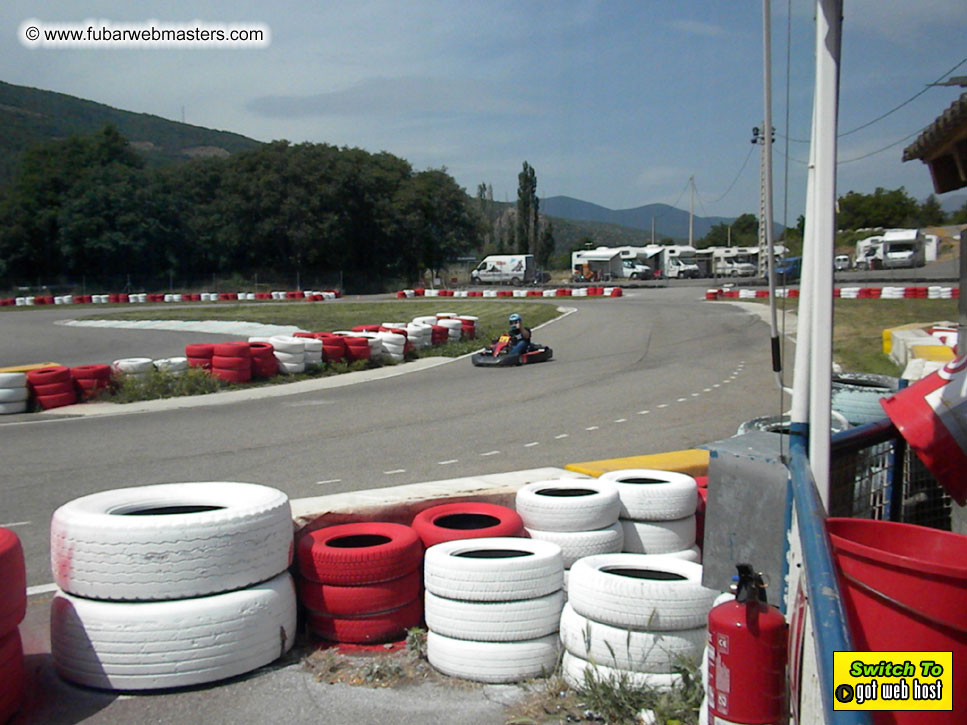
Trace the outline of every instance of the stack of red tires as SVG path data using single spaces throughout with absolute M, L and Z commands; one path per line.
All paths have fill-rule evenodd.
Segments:
M 308 629 L 319 638 L 335 642 L 357 644 L 375 644 L 402 640 L 408 629 L 420 625 L 423 617 L 422 582 L 423 547 L 415 531 L 407 526 L 393 523 L 362 522 L 336 525 L 310 532 L 299 540 L 297 551 L 300 601 L 306 609 Z
M 23 552 L 20 540 L 14 532 L 5 528 L 0 528 L 0 722 L 6 723 L 21 706 L 24 697 L 25 681 L 24 656 L 18 627 L 26 613 L 26 576 Z
M 27 382 L 32 395 L 38 406 L 44 409 L 48 409 L 76 404 L 77 398 L 70 369 L 64 366 L 57 365 L 37 369 L 27 372 Z
M 111 379 L 111 368 L 108 364 L 79 365 L 69 369 L 78 396 L 81 401 L 87 401 L 95 398 L 110 387 Z
M 231 383 L 240 383 L 249 382 L 252 377 L 252 364 L 250 343 L 245 340 L 214 344 L 211 371 L 212 376 Z
M 215 344 L 203 343 L 196 344 L 190 344 L 186 345 L 185 351 L 189 367 L 199 367 L 205 370 L 211 370 Z
M 251 361 L 251 377 L 256 378 L 270 378 L 278 375 L 278 362 L 274 354 L 274 348 L 272 344 L 265 342 L 249 342 Z

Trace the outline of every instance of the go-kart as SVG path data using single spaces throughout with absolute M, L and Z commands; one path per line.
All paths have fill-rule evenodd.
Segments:
M 528 349 L 519 354 L 510 352 L 519 338 L 508 333 L 501 335 L 494 343 L 483 350 L 472 355 L 471 360 L 474 366 L 484 367 L 511 366 L 543 362 L 551 359 L 553 354 L 551 348 L 541 345 L 529 344 Z

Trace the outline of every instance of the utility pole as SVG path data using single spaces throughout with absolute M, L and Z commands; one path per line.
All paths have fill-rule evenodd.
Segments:
M 694 184 L 694 176 L 689 176 L 690 194 L 689 217 L 689 232 L 688 243 L 691 248 L 693 245 L 693 227 L 694 205 L 694 193 L 695 189 Z
M 651 244 L 654 245 L 655 243 L 655 218 L 653 215 L 651 218 Z

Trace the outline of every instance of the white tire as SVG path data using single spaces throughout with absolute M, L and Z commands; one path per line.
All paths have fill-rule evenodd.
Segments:
M 237 589 L 274 577 L 288 567 L 292 558 L 293 531 L 289 501 L 283 492 L 258 484 L 223 482 L 165 484 L 105 491 L 76 499 L 56 509 L 51 520 L 51 568 L 58 587 L 71 594 L 103 600 L 164 600 L 199 596 Z
M 167 358 L 155 360 L 153 362 L 155 368 L 160 371 L 166 371 L 174 373 L 178 372 L 182 372 L 188 369 L 188 362 L 186 357 L 176 357 L 174 358 Z
M 271 336 L 250 336 L 247 341 L 251 343 L 256 342 L 267 343 L 271 344 Z
M 137 603 L 96 601 L 58 592 L 51 603 L 51 651 L 56 669 L 64 679 L 86 686 L 117 690 L 145 690 L 202 684 L 236 676 L 273 662 L 291 648 L 296 634 L 296 596 L 291 576 L 286 572 L 267 582 L 244 589 L 206 597 L 163 602 Z
M 680 686 L 682 682 L 681 675 L 673 674 L 639 673 L 616 669 L 579 658 L 566 651 L 563 655 L 561 666 L 563 679 L 573 688 L 580 691 L 586 688 L 586 673 L 588 669 L 595 682 L 605 682 L 613 684 L 624 683 L 628 686 L 640 689 L 647 689 L 668 690 Z
M 653 631 L 666 631 L 690 629 L 706 626 L 707 615 L 718 592 L 702 587 L 702 565 L 670 556 L 653 556 L 638 554 L 604 554 L 579 560 L 571 569 L 568 586 L 568 600 L 576 612 L 602 623 L 624 628 Z
M 10 388 L 21 387 L 26 387 L 27 383 L 26 378 L 26 374 L 21 372 L 2 372 L 0 375 L 0 387 Z
M 427 635 L 427 658 L 431 665 L 444 674 L 474 681 L 490 683 L 504 683 L 515 682 L 551 673 L 556 669 L 560 648 L 558 637 L 554 634 L 540 638 L 515 642 L 483 642 L 454 639 L 430 631 Z
M 683 518 L 695 513 L 697 504 L 697 484 L 694 478 L 685 474 L 651 469 L 628 469 L 604 473 L 599 479 L 613 481 L 617 486 L 620 503 L 620 517 L 628 519 L 655 520 L 670 520 Z
M 583 531 L 600 529 L 613 525 L 618 519 L 620 506 L 617 489 L 613 482 L 593 479 L 573 479 L 569 480 L 548 480 L 531 483 L 519 488 L 516 495 L 516 509 L 526 527 L 547 531 Z
M 147 373 L 154 369 L 153 360 L 150 358 L 128 358 L 116 360 L 112 363 L 112 367 L 115 371 L 138 374 L 141 373 Z
M 563 592 L 558 591 L 543 597 L 507 602 L 472 602 L 447 599 L 426 591 L 425 596 L 425 620 L 429 630 L 448 637 L 467 640 L 508 642 L 539 638 L 557 632 L 565 599 Z
M 276 352 L 293 353 L 304 353 L 305 349 L 303 339 L 285 335 L 270 336 L 268 341 L 273 347 Z
M 622 552 L 624 531 L 618 522 L 606 528 L 590 531 L 562 532 L 525 528 L 532 539 L 554 542 L 561 547 L 565 570 L 569 569 L 577 559 L 597 554 Z
M 663 632 L 635 631 L 604 624 L 576 613 L 571 605 L 564 605 L 560 623 L 560 638 L 565 649 L 577 657 L 618 669 L 639 672 L 671 674 L 676 666 L 698 662 L 707 641 L 707 627 Z
M 281 351 L 275 350 L 274 355 L 278 361 L 278 362 L 283 363 L 297 364 L 305 362 L 305 352 L 290 353 L 290 352 Z
M 689 548 L 677 551 L 668 552 L 660 555 L 681 559 L 687 561 L 698 563 L 702 563 L 702 557 L 701 552 L 697 545 Z
M 305 362 L 286 362 L 278 361 L 278 372 L 281 374 L 296 374 L 305 373 Z
M 449 541 L 434 545 L 427 550 L 424 561 L 425 589 L 443 598 L 469 601 L 513 601 L 546 596 L 562 588 L 564 567 L 560 547 L 550 542 L 510 537 L 494 537 Z
M 0 403 L 15 403 L 28 400 L 29 395 L 29 390 L 25 387 L 0 387 Z
M 23 401 L 0 403 L 0 415 L 11 414 L 26 412 L 28 404 L 26 400 Z
M 322 340 L 315 338 L 300 338 L 303 343 L 305 353 L 321 353 L 323 346 Z
M 692 515 L 682 519 L 666 521 L 643 521 L 623 519 L 620 522 L 624 532 L 624 551 L 632 553 L 664 554 L 689 548 L 696 544 L 696 517 Z

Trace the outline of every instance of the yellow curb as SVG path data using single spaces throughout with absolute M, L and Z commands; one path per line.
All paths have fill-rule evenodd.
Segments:
M 911 348 L 912 357 L 930 361 L 947 362 L 953 360 L 955 356 L 952 348 L 940 344 L 934 345 L 912 345 Z
M 45 362 L 43 363 L 39 363 L 16 366 L 4 367 L 0 368 L 0 373 L 11 372 L 27 372 L 38 369 L 60 365 L 58 363 L 50 362 Z
M 897 331 L 924 327 L 926 323 L 909 323 L 903 325 L 882 329 L 882 350 L 885 355 L 890 355 L 892 348 L 892 332 Z
M 679 472 L 694 476 L 707 475 L 710 455 L 709 450 L 697 449 L 683 450 L 663 453 L 567 464 L 563 468 L 571 471 L 597 477 L 606 472 L 618 470 L 639 468 Z

